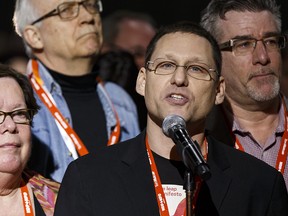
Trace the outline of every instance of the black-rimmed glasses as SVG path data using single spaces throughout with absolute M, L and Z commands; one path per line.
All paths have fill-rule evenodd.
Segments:
M 230 40 L 219 45 L 220 49 L 223 51 L 232 51 L 232 53 L 236 56 L 241 56 L 249 54 L 253 52 L 256 47 L 258 41 L 261 41 L 264 45 L 266 49 L 267 52 L 269 52 L 282 49 L 285 47 L 286 41 L 286 37 L 282 35 L 274 35 L 276 36 L 271 36 L 265 37 L 261 39 L 249 38 L 238 39 L 238 38 L 234 39 L 230 39 Z
M 14 123 L 19 124 L 29 124 L 31 123 L 34 111 L 30 109 L 20 109 L 16 110 L 9 112 L 0 111 L 0 124 L 2 124 L 5 120 L 7 116 L 10 116 L 14 122 Z
M 178 65 L 174 62 L 169 60 L 161 59 L 157 59 L 154 61 L 148 61 L 146 65 L 146 67 L 149 71 L 153 71 L 155 74 L 162 75 L 167 75 L 172 74 L 176 71 L 178 67 L 180 67 L 184 68 L 187 74 L 188 75 L 193 78 L 200 80 L 210 81 L 211 79 L 214 80 L 211 75 L 211 72 L 214 72 L 219 76 L 218 72 L 214 69 L 210 68 L 205 64 L 199 63 L 193 63 L 186 65 Z M 154 69 L 150 67 L 154 65 Z
M 33 25 L 49 17 L 55 16 L 57 15 L 63 20 L 71 20 L 78 16 L 79 14 L 79 9 L 81 5 L 91 14 L 101 13 L 103 10 L 102 3 L 100 0 L 94 1 L 96 0 L 86 0 L 78 2 L 74 1 L 69 2 L 65 2 L 57 6 L 57 8 L 47 13 L 30 24 Z

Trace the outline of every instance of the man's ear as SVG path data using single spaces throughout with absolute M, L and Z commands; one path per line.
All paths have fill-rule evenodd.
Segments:
M 27 44 L 28 44 L 34 49 L 41 49 L 43 48 L 43 44 L 40 32 L 38 28 L 35 26 L 33 25 L 29 25 L 25 27 L 23 34 L 23 36 Z
M 224 100 L 225 96 L 225 82 L 224 77 L 220 76 L 218 83 L 218 88 L 217 86 L 216 94 L 215 105 L 221 104 Z
M 139 70 L 137 79 L 136 84 L 136 92 L 141 95 L 144 96 L 145 96 L 145 92 L 146 80 L 146 69 L 143 67 Z

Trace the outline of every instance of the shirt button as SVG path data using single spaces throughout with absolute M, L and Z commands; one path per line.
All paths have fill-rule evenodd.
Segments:
M 52 92 L 54 92 L 58 89 L 57 88 L 54 83 L 52 87 Z

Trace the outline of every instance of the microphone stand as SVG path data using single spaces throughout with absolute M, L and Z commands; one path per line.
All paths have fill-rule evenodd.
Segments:
M 186 216 L 193 216 L 192 199 L 196 188 L 195 177 L 197 174 L 202 180 L 206 180 L 209 179 L 211 175 L 209 166 L 205 162 L 200 164 L 194 164 L 190 154 L 189 153 L 190 149 L 186 145 L 182 150 L 182 158 L 186 168 L 184 179 L 184 183 L 183 187 L 186 193 Z M 191 140 L 191 141 L 197 149 L 198 150 L 200 151 L 199 146 L 199 145 L 195 139 L 195 141 Z
M 194 179 L 193 172 L 188 169 L 186 169 L 185 174 L 184 181 L 184 185 L 183 187 L 186 192 L 186 216 L 192 216 L 193 214 L 192 202 L 192 198 L 194 193 L 195 187 L 195 183 Z

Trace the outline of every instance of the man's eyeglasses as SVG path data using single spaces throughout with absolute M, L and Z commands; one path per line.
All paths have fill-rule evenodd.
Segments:
M 187 65 L 178 65 L 174 62 L 169 60 L 161 59 L 157 59 L 154 61 L 148 61 L 146 65 L 146 68 L 151 71 L 152 71 L 156 74 L 161 75 L 167 75 L 172 74 L 176 71 L 178 67 L 183 67 L 189 76 L 198 80 L 202 80 L 209 81 L 212 79 L 214 80 L 211 75 L 212 74 L 209 73 L 214 72 L 219 76 L 218 72 L 214 69 L 210 68 L 205 64 L 195 63 Z M 153 70 L 151 66 L 155 66 Z
M 96 0 L 86 0 L 78 2 L 74 1 L 69 2 L 65 2 L 57 6 L 57 8 L 47 13 L 30 24 L 33 25 L 49 17 L 55 16 L 57 15 L 63 20 L 71 20 L 78 16 L 79 14 L 79 9 L 81 5 L 91 14 L 101 13 L 103 10 L 102 3 L 100 0 L 94 1 Z
M 240 39 L 232 39 L 219 45 L 221 50 L 224 51 L 232 51 L 232 53 L 236 56 L 241 56 L 249 54 L 253 52 L 256 47 L 258 41 L 261 41 L 264 45 L 266 49 L 267 53 L 268 52 L 279 50 L 285 47 L 286 41 L 286 40 L 285 36 L 280 35 L 277 35 L 273 36 L 265 37 L 259 40 L 254 38 Z
M 10 116 L 14 122 L 14 123 L 19 124 L 29 124 L 31 123 L 34 111 L 30 109 L 20 109 L 16 110 L 9 112 L 0 111 L 0 124 L 2 124 L 5 120 L 7 116 Z

